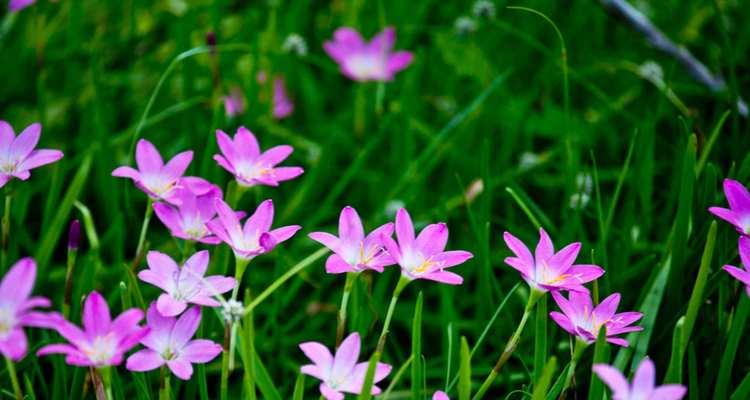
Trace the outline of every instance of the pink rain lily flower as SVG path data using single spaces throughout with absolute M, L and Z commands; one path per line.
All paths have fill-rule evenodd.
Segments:
M 575 336 L 589 344 L 595 342 L 601 327 L 606 326 L 607 341 L 620 346 L 627 347 L 628 341 L 617 336 L 626 333 L 644 330 L 639 326 L 630 325 L 639 320 L 643 314 L 639 312 L 630 312 L 616 313 L 617 307 L 620 301 L 620 294 L 616 293 L 609 296 L 594 307 L 589 293 L 570 291 L 568 299 L 555 290 L 552 295 L 562 313 L 554 311 L 548 315 L 562 328 L 570 334 Z
M 42 127 L 38 122 L 26 127 L 17 137 L 11 125 L 5 121 L 0 120 L 0 189 L 11 179 L 16 178 L 23 180 L 27 180 L 30 176 L 30 170 L 48 164 L 55 162 L 63 157 L 63 152 L 56 150 L 42 149 L 38 150 L 34 150 L 39 140 Z
M 273 117 L 276 119 L 282 119 L 291 115 L 294 110 L 294 104 L 289 97 L 286 88 L 284 79 L 281 77 L 276 77 L 273 81 Z
M 332 41 L 325 42 L 323 46 L 328 55 L 338 64 L 342 73 L 350 79 L 361 82 L 370 81 L 391 81 L 396 73 L 406 68 L 413 60 L 413 53 L 406 51 L 393 52 L 396 36 L 394 27 L 388 27 L 374 37 L 370 42 L 366 43 L 358 32 L 351 28 L 343 27 L 336 30 Z
M 416 238 L 413 224 L 410 216 L 405 209 L 401 207 L 396 214 L 395 230 L 398 243 L 389 235 L 382 235 L 382 240 L 389 253 L 401 267 L 403 276 L 410 280 L 419 279 L 426 279 L 449 284 L 456 285 L 463 283 L 462 277 L 445 269 L 461 264 L 473 257 L 472 253 L 465 251 L 444 251 L 447 243 L 449 232 L 445 223 L 432 224 L 425 227 Z
M 504 232 L 504 240 L 516 257 L 506 257 L 505 263 L 519 271 L 522 277 L 532 289 L 542 292 L 561 290 L 584 292 L 589 291 L 582 285 L 596 279 L 603 275 L 604 271 L 601 267 L 594 265 L 584 265 L 574 264 L 576 258 L 582 245 L 578 242 L 567 245 L 555 254 L 552 241 L 544 229 L 539 229 L 540 239 L 533 255 L 525 244 L 508 232 Z
M 368 366 L 368 362 L 358 363 L 361 343 L 359 334 L 355 332 L 346 337 L 339 347 L 334 356 L 323 344 L 316 342 L 305 342 L 298 346 L 313 363 L 301 367 L 301 373 L 317 378 L 322 381 L 319 388 L 322 395 L 328 400 L 343 400 L 345 397 L 344 393 L 357 394 L 361 392 Z M 392 367 L 384 363 L 377 363 L 371 393 L 375 396 L 382 391 L 374 384 L 383 380 L 391 371 Z
M 200 196 L 196 196 L 191 190 L 180 190 L 175 198 L 178 200 L 179 205 L 172 205 L 164 203 L 156 203 L 152 205 L 155 213 L 159 219 L 170 231 L 173 236 L 186 240 L 200 242 L 206 244 L 217 244 L 222 241 L 210 231 L 205 224 L 216 216 L 216 212 L 214 208 L 214 199 L 218 197 L 214 193 L 210 193 Z
M 49 314 L 34 310 L 38 307 L 50 307 L 49 299 L 42 297 L 30 296 L 36 278 L 36 264 L 32 258 L 23 258 L 13 265 L 0 282 L 0 354 L 15 361 L 22 359 L 26 354 L 28 347 L 27 339 L 23 327 L 49 327 L 54 318 Z
M 271 230 L 274 213 L 273 201 L 269 199 L 262 202 L 255 211 L 245 222 L 243 227 L 236 213 L 223 200 L 216 198 L 213 203 L 219 218 L 208 222 L 207 226 L 212 232 L 233 249 L 235 256 L 248 261 L 258 255 L 270 252 L 275 246 L 292 237 L 301 227 L 297 225 L 286 226 Z
M 15 12 L 32 5 L 37 1 L 35 0 L 10 0 L 8 6 L 10 12 Z
M 231 118 L 244 113 L 245 109 L 245 104 L 241 89 L 238 87 L 232 87 L 228 95 L 223 98 L 225 110 L 226 115 Z
M 216 307 L 221 304 L 213 297 L 231 290 L 235 287 L 236 283 L 234 278 L 215 275 L 203 278 L 209 263 L 209 251 L 203 250 L 192 255 L 181 268 L 169 255 L 155 251 L 150 251 L 147 255 L 147 261 L 149 268 L 138 272 L 139 279 L 158 287 L 166 292 L 158 297 L 156 304 L 158 311 L 165 316 L 176 316 L 183 312 L 189 303 L 211 307 Z
M 432 400 L 450 400 L 450 399 L 446 393 L 442 391 L 436 391 L 433 395 Z
M 147 348 L 140 350 L 128 357 L 126 364 L 127 370 L 140 372 L 153 370 L 165 365 L 180 379 L 187 380 L 192 376 L 193 370 L 192 364 L 208 363 L 221 353 L 223 349 L 220 345 L 212 341 L 204 339 L 191 340 L 199 327 L 201 316 L 199 307 L 191 307 L 178 318 L 162 316 L 153 302 L 147 312 L 147 325 L 150 329 L 149 333 L 140 342 Z
M 723 269 L 733 277 L 745 285 L 746 292 L 750 297 L 750 238 L 743 236 L 739 238 L 738 248 L 742 266 L 744 268 L 740 268 L 730 265 L 723 266 Z
M 632 385 L 628 383 L 627 379 L 620 371 L 613 367 L 605 364 L 594 364 L 592 371 L 612 390 L 612 400 L 679 400 L 683 398 L 687 391 L 685 386 L 677 384 L 670 384 L 659 386 L 655 386 L 655 369 L 653 361 L 648 358 L 644 358 L 639 365 L 634 375 Z
M 89 367 L 101 367 L 119 365 L 122 361 L 124 354 L 135 346 L 148 332 L 148 328 L 138 325 L 143 317 L 143 311 L 135 308 L 127 310 L 112 321 L 106 300 L 97 292 L 93 291 L 87 297 L 84 303 L 82 315 L 83 330 L 66 320 L 59 314 L 51 327 L 70 343 L 53 344 L 44 346 L 37 352 L 38 356 L 53 354 L 66 354 L 65 362 L 71 365 Z
M 733 225 L 738 232 L 743 235 L 750 235 L 750 194 L 745 186 L 736 180 L 728 179 L 724 179 L 723 185 L 725 195 L 729 204 L 729 209 L 718 207 L 711 207 L 708 209 L 711 213 L 720 218 Z
M 132 179 L 136 186 L 155 200 L 164 200 L 172 203 L 178 188 L 183 187 L 179 183 L 193 157 L 193 151 L 186 151 L 178 154 L 165 164 L 155 146 L 150 142 L 144 139 L 140 139 L 137 144 L 135 158 L 139 170 L 126 166 L 118 167 L 112 172 L 112 176 Z
M 384 224 L 365 236 L 363 225 L 359 216 L 354 208 L 347 206 L 342 209 L 339 219 L 339 237 L 323 232 L 310 232 L 309 237 L 329 248 L 335 253 L 328 257 L 326 264 L 326 272 L 333 274 L 348 272 L 360 272 L 369 268 L 382 273 L 384 267 L 395 264 L 394 260 L 387 252 L 382 241 L 382 236 L 391 236 L 394 228 L 392 223 Z
M 278 186 L 280 182 L 293 179 L 305 172 L 299 167 L 275 167 L 284 160 L 293 152 L 293 148 L 287 145 L 275 146 L 261 153 L 259 145 L 254 135 L 244 127 L 239 127 L 233 139 L 229 137 L 226 133 L 220 130 L 216 130 L 217 143 L 222 154 L 213 155 L 214 160 L 223 168 L 233 174 L 240 185 L 246 187 L 257 185 Z

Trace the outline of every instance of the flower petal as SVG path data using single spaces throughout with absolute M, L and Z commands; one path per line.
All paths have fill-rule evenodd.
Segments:
M 163 161 L 157 149 L 152 143 L 145 139 L 140 139 L 137 144 L 135 158 L 140 173 L 156 173 L 160 172 L 163 165 Z
M 109 332 L 111 323 L 111 318 L 109 309 L 105 299 L 96 291 L 92 291 L 88 296 L 84 303 L 82 321 L 86 334 L 91 338 L 98 336 L 107 334 Z
M 192 363 L 208 363 L 220 354 L 221 354 L 223 350 L 222 346 L 212 341 L 203 339 L 198 339 L 189 342 L 186 346 L 183 347 L 180 353 L 180 357 Z
M 156 369 L 164 365 L 165 361 L 157 352 L 149 349 L 141 349 L 127 358 L 126 363 L 126 368 L 131 371 L 143 372 Z

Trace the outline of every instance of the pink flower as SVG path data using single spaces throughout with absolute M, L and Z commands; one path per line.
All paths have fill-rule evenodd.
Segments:
M 743 235 L 750 235 L 750 194 L 743 184 L 735 180 L 729 179 L 724 179 L 723 185 L 725 195 L 729 204 L 729 209 L 718 207 L 710 207 L 708 211 L 733 225 L 738 232 Z
M 244 227 L 240 225 L 239 217 L 223 200 L 216 198 L 214 204 L 219 217 L 207 223 L 208 228 L 224 242 L 232 248 L 236 256 L 247 261 L 258 255 L 270 252 L 275 246 L 292 237 L 301 227 L 297 225 L 287 226 L 271 230 L 274 212 L 273 202 L 269 199 L 262 202 L 255 211 L 244 223 Z
M 383 267 L 395 264 L 395 260 L 385 251 L 382 236 L 391 236 L 393 231 L 393 223 L 387 223 L 372 231 L 369 235 L 365 236 L 362 223 L 355 209 L 349 206 L 342 208 L 339 219 L 339 237 L 323 232 L 314 232 L 309 234 L 310 238 L 317 241 L 335 252 L 326 261 L 326 272 L 334 274 L 346 272 L 360 272 L 366 269 L 371 269 L 379 272 L 383 272 Z
M 582 285 L 596 279 L 604 274 L 604 270 L 597 265 L 573 265 L 582 245 L 577 242 L 568 245 L 555 254 L 552 241 L 544 229 L 539 228 L 540 239 L 533 255 L 521 241 L 508 232 L 504 232 L 504 240 L 516 257 L 506 257 L 505 263 L 519 271 L 522 277 L 533 289 L 543 292 L 561 290 L 585 292 L 589 291 Z
M 143 281 L 158 287 L 165 291 L 157 300 L 156 307 L 163 316 L 175 316 L 183 312 L 187 307 L 188 303 L 212 307 L 216 307 L 221 304 L 212 297 L 232 290 L 237 283 L 234 278 L 215 275 L 203 278 L 209 263 L 209 252 L 205 250 L 196 253 L 189 258 L 181 268 L 176 262 L 166 254 L 151 250 L 147 255 L 147 261 L 149 268 L 139 272 L 138 277 Z
M 10 0 L 9 3 L 8 7 L 11 12 L 19 11 L 22 9 L 32 5 L 37 1 L 35 0 Z
M 184 186 L 180 181 L 192 159 L 193 151 L 186 151 L 178 154 L 165 164 L 158 151 L 152 143 L 144 139 L 140 139 L 136 148 L 136 162 L 139 170 L 126 166 L 117 167 L 112 173 L 113 176 L 132 179 L 137 187 L 155 200 L 164 200 L 168 202 L 173 202 L 178 189 Z M 188 181 L 189 185 L 195 184 L 203 187 L 205 183 Z
M 294 104 L 289 97 L 286 90 L 284 79 L 281 77 L 276 77 L 273 81 L 273 117 L 277 119 L 282 119 L 291 115 L 294 110 Z
M 436 391 L 433 395 L 432 400 L 450 400 L 450 399 L 446 393 L 442 391 Z
M 356 30 L 346 27 L 335 30 L 333 40 L 325 42 L 323 47 L 330 57 L 339 64 L 341 72 L 346 76 L 355 81 L 391 81 L 396 73 L 406 68 L 413 60 L 412 52 L 405 51 L 392 52 L 395 41 L 395 30 L 392 26 L 386 28 L 372 39 L 369 43 L 365 42 Z
M 180 190 L 175 197 L 178 201 L 179 205 L 175 206 L 164 203 L 155 203 L 153 206 L 155 213 L 159 219 L 170 231 L 173 236 L 186 240 L 195 241 L 207 244 L 217 244 L 222 241 L 210 232 L 205 223 L 215 218 L 216 213 L 214 206 L 214 199 L 218 197 L 214 193 L 210 193 L 200 196 L 196 196 L 192 191 L 186 190 Z
M 741 236 L 738 241 L 738 247 L 741 263 L 744 269 L 729 265 L 723 266 L 723 269 L 736 279 L 745 285 L 746 292 L 750 297 L 750 239 L 746 236 Z
M 44 297 L 30 297 L 36 275 L 36 264 L 32 258 L 23 258 L 13 265 L 0 282 L 0 354 L 15 361 L 22 359 L 26 354 L 28 346 L 27 339 L 22 327 L 48 327 L 53 319 L 50 314 L 42 313 L 33 309 L 37 307 L 50 307 L 50 300 Z
M 594 308 L 589 292 L 569 292 L 569 300 L 556 291 L 552 291 L 552 296 L 562 312 L 550 312 L 550 317 L 562 328 L 570 334 L 575 336 L 588 343 L 595 342 L 601 327 L 606 326 L 607 341 L 620 346 L 627 347 L 628 341 L 617 336 L 625 333 L 644 330 L 639 326 L 629 326 L 641 318 L 643 314 L 639 312 L 631 312 L 615 313 L 620 300 L 620 293 L 615 293 L 606 298 Z
M 143 311 L 133 308 L 125 311 L 116 318 L 111 321 L 110 312 L 105 299 L 97 291 L 92 291 L 85 300 L 82 314 L 83 330 L 66 320 L 58 314 L 52 327 L 70 343 L 53 344 L 44 346 L 37 352 L 38 356 L 53 354 L 65 354 L 68 365 L 99 367 L 118 365 L 122 362 L 124 354 L 136 345 L 148 332 L 148 328 L 137 325 L 143 317 Z
M 216 131 L 217 142 L 222 154 L 212 157 L 219 165 L 234 175 L 240 185 L 245 187 L 259 185 L 278 186 L 279 182 L 294 179 L 303 173 L 303 169 L 299 167 L 275 167 L 288 157 L 293 151 L 292 146 L 284 145 L 273 147 L 262 153 L 255 137 L 247 128 L 239 127 L 233 139 L 221 130 Z
M 191 340 L 200 325 L 201 313 L 199 307 L 191 307 L 178 318 L 162 316 L 153 302 L 147 312 L 147 325 L 150 329 L 149 333 L 139 341 L 146 347 L 128 357 L 125 365 L 128 370 L 141 372 L 153 370 L 165 364 L 179 379 L 188 380 L 193 372 L 192 363 L 208 363 L 222 352 L 222 347 L 213 341 L 202 339 Z
M 655 369 L 653 361 L 648 358 L 644 358 L 639 365 L 634 375 L 632 385 L 628 383 L 626 377 L 619 371 L 613 367 L 605 364 L 594 364 L 592 369 L 599 377 L 612 391 L 612 400 L 679 400 L 683 398 L 687 391 L 685 386 L 677 384 L 670 384 L 659 386 L 655 386 Z
M 2 188 L 8 181 L 14 177 L 22 180 L 28 180 L 30 176 L 30 170 L 41 166 L 55 162 L 63 157 L 63 152 L 56 150 L 50 150 L 46 149 L 34 150 L 39 140 L 42 128 L 39 123 L 35 123 L 27 127 L 16 137 L 13 129 L 10 124 L 5 121 L 0 120 L 0 188 Z
M 409 214 L 403 207 L 397 211 L 395 226 L 396 235 L 398 243 L 388 235 L 382 235 L 382 239 L 389 253 L 401 267 L 403 276 L 411 280 L 418 279 L 426 279 L 449 284 L 457 285 L 463 282 L 462 277 L 445 269 L 461 264 L 473 257 L 472 253 L 465 251 L 444 251 L 447 243 L 449 231 L 445 223 L 432 224 L 425 227 L 415 239 L 415 231 Z
M 343 340 L 334 357 L 325 346 L 317 342 L 305 342 L 298 346 L 313 363 L 301 367 L 301 372 L 321 380 L 320 389 L 321 394 L 328 400 L 342 400 L 346 397 L 343 393 L 360 394 L 368 367 L 368 362 L 357 363 L 360 352 L 360 336 L 356 331 Z M 378 363 L 376 367 L 373 384 L 380 382 L 391 372 L 392 367 L 384 363 Z M 373 385 L 371 392 L 374 396 L 381 392 L 380 388 Z
M 224 102 L 225 112 L 228 117 L 234 117 L 245 112 L 245 105 L 243 96 L 240 88 L 235 86 L 231 88 L 229 94 L 223 97 Z

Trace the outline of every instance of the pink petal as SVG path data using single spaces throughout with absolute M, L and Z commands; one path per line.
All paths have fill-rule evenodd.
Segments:
M 328 257 L 325 267 L 327 273 L 332 274 L 336 274 L 348 272 L 352 272 L 355 270 L 352 266 L 342 259 L 340 255 L 336 254 L 333 254 Z
M 612 392 L 612 398 L 618 398 L 625 399 L 629 397 L 629 383 L 620 371 L 615 368 L 605 364 L 594 364 L 592 368 L 593 372 L 609 387 Z
M 581 247 L 581 243 L 573 243 L 566 246 L 547 260 L 548 265 L 551 270 L 562 273 L 568 269 L 575 261 L 579 252 Z
M 119 315 L 112 321 L 111 326 L 111 331 L 120 333 L 124 332 L 128 332 L 139 328 L 138 323 L 144 318 L 144 313 L 141 309 L 132 308 L 125 311 Z
M 193 158 L 193 151 L 186 151 L 180 153 L 175 156 L 164 166 L 163 171 L 171 180 L 176 180 L 183 176 Z
M 744 185 L 735 180 L 729 179 L 725 179 L 723 184 L 726 197 L 732 211 L 740 213 L 746 213 L 750 212 L 750 194 Z
M 274 172 L 273 176 L 277 182 L 290 180 L 296 178 L 304 173 L 304 169 L 300 167 L 278 167 L 274 168 Z
M 15 263 L 5 275 L 0 282 L 0 303 L 10 304 L 15 306 L 25 302 L 31 293 L 34 283 L 36 275 L 36 263 L 32 258 L 27 257 L 21 259 Z
M 567 332 L 572 335 L 576 335 L 576 331 L 575 327 L 569 317 L 561 313 L 553 311 L 549 313 L 550 318 L 555 322 L 563 329 Z
M 434 254 L 444 251 L 447 244 L 449 233 L 446 223 L 430 224 L 420 232 L 416 239 L 416 247 L 426 258 Z
M 233 289 L 236 285 L 236 281 L 233 277 L 217 276 L 210 276 L 205 278 L 206 283 L 205 287 L 204 292 L 211 296 L 216 296 L 219 294 L 225 293 Z
M 131 167 L 126 166 L 122 166 L 117 168 L 112 172 L 112 176 L 118 177 L 129 178 L 135 181 L 140 181 L 141 177 L 140 172 Z
M 308 233 L 308 237 L 322 244 L 326 247 L 333 251 L 337 251 L 339 247 L 340 242 L 339 238 L 329 233 L 323 232 L 313 232 L 309 234 Z
M 369 48 L 374 51 L 384 54 L 389 53 L 393 47 L 395 43 L 395 29 L 392 27 L 386 27 L 382 31 L 372 38 L 369 44 Z
M 37 0 L 10 0 L 8 7 L 10 12 L 15 12 L 34 4 Z
M 271 227 L 274 215 L 274 209 L 273 200 L 267 199 L 260 204 L 252 215 L 246 221 L 243 229 L 245 236 L 249 236 L 253 235 L 257 232 L 263 233 L 264 232 L 268 232 Z
M 631 397 L 640 398 L 646 398 L 648 395 L 655 387 L 655 369 L 653 361 L 648 358 L 644 358 L 639 365 L 633 377 Z
M 325 383 L 321 383 L 319 387 L 321 393 L 326 399 L 327 400 L 344 400 L 345 398 L 344 394 L 341 393 L 331 388 L 327 385 Z
M 186 344 L 194 335 L 200 325 L 201 317 L 200 307 L 191 307 L 178 318 L 172 330 L 171 338 L 174 345 L 178 348 L 180 348 Z
M 296 225 L 287 226 L 278 228 L 270 231 L 269 234 L 273 237 L 276 244 L 281 243 L 289 239 L 301 229 L 301 226 Z
M 750 238 L 745 236 L 741 236 L 738 241 L 738 250 L 743 266 L 746 270 L 750 270 Z
M 659 400 L 679 400 L 683 398 L 687 393 L 687 389 L 685 386 L 677 384 L 668 384 L 656 388 L 651 394 L 650 399 Z
M 413 53 L 406 51 L 398 51 L 389 55 L 387 62 L 387 69 L 390 74 L 394 74 L 408 67 L 412 62 L 414 58 Z
M 472 258 L 473 258 L 473 254 L 467 251 L 458 250 L 456 251 L 449 251 L 436 254 L 432 257 L 432 261 L 438 264 L 442 268 L 448 268 L 457 265 L 461 264 Z
M 163 165 L 163 161 L 158 151 L 152 143 L 145 139 L 139 139 L 136 149 L 136 161 L 138 168 L 141 173 L 159 173 Z
M 709 207 L 708 211 L 720 218 L 733 225 L 738 226 L 738 228 L 743 229 L 739 225 L 735 212 L 731 210 L 725 208 L 719 207 Z
M 153 206 L 154 211 L 160 221 L 172 232 L 182 232 L 181 224 L 182 220 L 180 215 L 176 208 L 167 204 L 163 203 L 154 203 Z
M 233 164 L 238 160 L 238 157 L 232 140 L 226 133 L 221 130 L 216 130 L 216 136 L 217 144 L 223 156 L 215 155 L 214 158 L 221 165 L 226 169 L 233 173 L 234 170 Z M 226 159 L 226 165 L 222 165 L 217 158 Z
M 187 303 L 183 301 L 176 300 L 169 295 L 165 293 L 159 296 L 157 300 L 157 308 L 160 313 L 164 316 L 174 316 L 178 315 L 187 308 Z
M 150 269 L 139 271 L 137 276 L 140 280 L 158 287 L 163 290 L 167 291 L 171 291 L 174 287 L 174 282 L 172 277 L 165 275 L 159 274 Z
M 376 246 L 383 247 L 385 246 L 381 239 L 385 236 L 391 237 L 393 233 L 394 229 L 394 223 L 388 222 L 375 229 L 369 234 L 365 237 L 364 244 L 365 248 L 369 248 L 372 246 Z
M 238 158 L 251 159 L 256 159 L 260 154 L 260 148 L 257 140 L 250 130 L 244 127 L 239 127 L 234 138 L 234 147 Z
M 593 314 L 597 321 L 606 321 L 613 317 L 616 311 L 620 301 L 621 297 L 619 293 L 614 293 L 603 300 L 593 309 Z
M 148 349 L 143 349 L 129 356 L 126 362 L 126 368 L 131 371 L 143 372 L 156 369 L 162 366 L 166 361 L 155 351 Z
M 354 332 L 345 338 L 338 348 L 334 357 L 331 373 L 333 379 L 343 378 L 349 375 L 356 365 L 360 352 L 360 337 L 358 333 Z
M 323 345 L 317 342 L 304 342 L 299 345 L 300 348 L 307 357 L 319 368 L 323 371 L 329 371 L 333 363 L 333 357 L 328 349 Z
M 18 165 L 18 170 L 28 170 L 52 163 L 57 161 L 63 157 L 63 153 L 58 150 L 53 150 L 44 149 L 32 151 L 26 159 Z
M 750 272 L 730 265 L 726 265 L 722 267 L 722 268 L 733 277 L 741 282 L 746 285 L 750 285 Z
M 13 129 L 11 125 L 7 122 L 3 120 L 0 120 L 0 153 L 6 153 L 9 149 L 15 138 L 15 134 Z
M 209 340 L 201 339 L 191 341 L 184 347 L 182 349 L 180 353 L 180 357 L 192 363 L 208 363 L 220 354 L 221 354 L 223 350 L 222 346 Z
M 82 320 L 86 334 L 91 338 L 98 336 L 107 334 L 109 332 L 111 323 L 111 318 L 108 306 L 105 299 L 96 291 L 92 291 L 88 296 L 84 303 Z
M 387 250 L 390 255 L 396 262 L 400 262 L 402 257 L 400 247 L 393 239 L 390 235 L 381 235 L 381 241 Z
M 351 47 L 356 47 L 363 46 L 364 42 L 361 36 L 357 31 L 352 28 L 346 27 L 342 27 L 337 29 L 334 33 L 334 40 L 344 45 Z
M 174 375 L 183 380 L 189 380 L 193 372 L 193 368 L 190 362 L 187 361 L 180 358 L 168 361 L 167 360 L 167 365 Z
M 454 285 L 459 285 L 463 283 L 463 279 L 460 275 L 447 271 L 440 271 L 423 275 L 420 278 L 426 279 L 443 283 Z
M 27 338 L 23 331 L 19 326 L 11 330 L 4 339 L 0 340 L 0 353 L 14 361 L 19 361 L 25 356 L 28 348 Z
M 14 140 L 9 149 L 9 155 L 11 160 L 22 160 L 28 156 L 36 146 L 39 140 L 42 128 L 39 123 L 34 123 L 23 130 Z
M 629 342 L 625 339 L 608 337 L 606 342 L 613 344 L 623 347 L 627 347 L 629 346 Z
M 52 344 L 41 347 L 37 352 L 36 356 L 43 356 L 51 354 L 81 354 L 77 348 L 68 344 Z
M 450 400 L 450 399 L 445 392 L 441 391 L 436 391 L 433 395 L 432 400 Z
M 547 233 L 542 227 L 539 230 L 540 239 L 535 250 L 535 259 L 541 261 L 547 260 L 554 255 L 554 248 L 551 239 Z
M 205 273 L 208 266 L 209 260 L 209 252 L 206 250 L 201 250 L 192 255 L 185 263 L 183 268 L 188 272 L 190 277 L 195 278 L 199 278 L 203 277 Z
M 279 145 L 271 148 L 262 153 L 258 159 L 258 162 L 272 166 L 274 166 L 280 163 L 287 158 L 293 151 L 293 147 L 286 145 Z
M 341 211 L 339 219 L 339 237 L 341 241 L 348 244 L 359 243 L 365 239 L 364 230 L 360 217 L 354 208 L 346 205 Z
M 396 234 L 400 248 L 411 248 L 415 239 L 414 236 L 414 227 L 410 216 L 406 209 L 402 208 L 398 210 L 396 217 Z
M 240 224 L 234 211 L 222 200 L 217 197 L 214 201 L 214 206 L 217 213 L 223 229 L 231 240 L 231 242 L 239 241 L 242 237 L 242 232 Z M 211 229 L 216 235 L 221 237 L 223 232 L 217 230 Z M 212 225 L 208 225 L 210 229 Z
M 524 243 L 520 240 L 510 233 L 506 231 L 503 235 L 504 240 L 509 249 L 511 250 L 520 261 L 522 263 L 527 265 L 526 271 L 525 273 L 530 276 L 533 276 L 532 270 L 534 265 L 534 259 L 531 253 Z
M 300 372 L 307 375 L 312 376 L 322 381 L 326 380 L 327 376 L 323 371 L 315 365 L 311 364 L 307 364 L 309 365 L 304 365 L 300 368 Z

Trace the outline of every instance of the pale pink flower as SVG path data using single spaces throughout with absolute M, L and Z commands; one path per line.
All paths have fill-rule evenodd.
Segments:
M 10 12 L 15 12 L 32 5 L 37 1 L 35 0 L 10 0 L 8 6 Z
M 288 95 L 286 88 L 284 79 L 278 75 L 273 81 L 273 117 L 277 119 L 282 119 L 291 115 L 294 110 L 294 104 Z
M 644 358 L 639 365 L 634 375 L 631 385 L 620 371 L 613 367 L 605 364 L 594 364 L 592 369 L 607 386 L 612 390 L 612 400 L 681 400 L 685 395 L 688 389 L 684 386 L 679 384 L 670 384 L 659 386 L 655 386 L 655 369 L 653 361 L 648 358 Z
M 151 331 L 139 342 L 147 348 L 140 350 L 128 357 L 126 364 L 127 370 L 143 372 L 153 370 L 165 365 L 180 379 L 187 380 L 192 376 L 193 370 L 192 364 L 199 364 L 208 363 L 221 353 L 223 349 L 220 345 L 212 341 L 204 339 L 192 339 L 200 324 L 201 314 L 199 307 L 191 307 L 178 318 L 162 316 L 153 302 L 147 312 L 147 325 Z
M 153 208 L 158 218 L 170 231 L 173 236 L 186 240 L 195 241 L 207 244 L 217 244 L 222 241 L 210 231 L 205 224 L 216 216 L 214 205 L 214 199 L 221 196 L 217 196 L 213 193 L 209 193 L 201 196 L 196 196 L 191 190 L 180 190 L 174 198 L 179 205 L 172 205 L 165 203 L 157 203 L 153 204 Z
M 413 224 L 409 214 L 405 209 L 401 207 L 396 214 L 395 230 L 398 243 L 388 235 L 382 235 L 382 240 L 389 253 L 401 267 L 402 275 L 410 280 L 419 279 L 426 279 L 449 284 L 457 285 L 463 282 L 462 277 L 445 269 L 461 264 L 473 257 L 472 253 L 465 251 L 444 251 L 448 240 L 448 229 L 445 223 L 432 224 L 425 227 L 416 238 Z
M 432 400 L 450 400 L 450 399 L 446 393 L 442 391 L 436 391 L 433 395 Z
M 229 137 L 226 133 L 220 130 L 216 131 L 217 143 L 222 154 L 213 155 L 214 160 L 222 167 L 234 175 L 239 185 L 247 187 L 257 185 L 278 186 L 280 182 L 296 178 L 304 172 L 301 167 L 277 167 L 276 165 L 282 162 L 293 152 L 293 147 L 286 145 L 275 146 L 261 153 L 259 145 L 254 135 L 244 127 L 239 127 L 233 139 Z
M 733 225 L 738 232 L 743 235 L 750 235 L 750 193 L 744 185 L 736 180 L 728 179 L 724 179 L 723 186 L 724 192 L 730 208 L 712 207 L 708 209 L 711 213 Z
M 30 170 L 48 164 L 55 162 L 63 157 L 63 153 L 58 150 L 54 150 L 44 149 L 34 150 L 39 140 L 42 127 L 38 122 L 26 127 L 17 137 L 11 125 L 5 121 L 0 120 L 0 189 L 11 179 L 16 178 L 22 180 L 27 180 L 30 176 Z
M 245 112 L 245 102 L 242 93 L 241 89 L 238 87 L 231 87 L 229 94 L 223 97 L 225 112 L 228 117 L 234 117 Z
M 393 231 L 393 223 L 384 224 L 365 236 L 363 225 L 359 216 L 354 208 L 347 206 L 342 209 L 339 219 L 339 237 L 325 232 L 312 232 L 308 236 L 332 250 L 335 253 L 328 257 L 326 264 L 326 272 L 334 274 L 348 272 L 360 272 L 369 268 L 382 273 L 384 267 L 395 264 L 395 260 L 386 252 L 382 239 L 383 236 L 391 236 Z
M 355 332 L 346 337 L 337 350 L 334 356 L 323 344 L 316 342 L 305 342 L 298 346 L 313 363 L 301 367 L 301 373 L 321 379 L 320 390 L 321 394 L 328 400 L 343 400 L 345 397 L 344 393 L 358 394 L 361 392 L 368 366 L 368 362 L 357 363 L 360 353 L 360 335 Z M 392 367 L 384 363 L 378 363 L 376 367 L 371 392 L 374 396 L 382 391 L 374 384 L 383 380 L 391 371 Z
M 355 29 L 345 27 L 335 30 L 333 40 L 324 43 L 324 49 L 331 58 L 338 63 L 341 71 L 344 75 L 355 81 L 391 81 L 396 73 L 406 68 L 413 61 L 413 53 L 406 51 L 392 52 L 396 37 L 394 27 L 387 27 L 367 44 Z
M 738 249 L 742 267 L 740 268 L 730 265 L 723 266 L 723 269 L 733 277 L 742 283 L 745 287 L 746 292 L 750 297 L 750 239 L 746 236 L 741 236 L 738 241 Z

